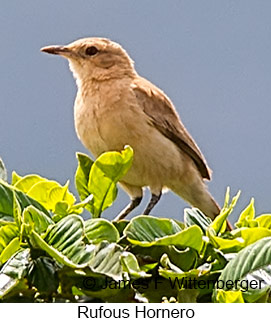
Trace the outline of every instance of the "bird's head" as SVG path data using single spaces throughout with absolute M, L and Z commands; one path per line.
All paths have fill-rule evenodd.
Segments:
M 41 48 L 41 51 L 51 54 L 60 55 L 68 59 L 72 72 L 79 83 L 81 80 L 88 79 L 104 80 L 112 78 L 121 78 L 127 76 L 134 76 L 135 72 L 132 61 L 126 51 L 117 43 L 105 38 L 83 38 L 64 46 L 48 46 Z

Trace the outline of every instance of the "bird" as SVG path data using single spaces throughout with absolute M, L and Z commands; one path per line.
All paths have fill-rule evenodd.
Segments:
M 164 191 L 169 190 L 175 193 L 193 207 L 200 209 L 205 215 L 213 219 L 221 212 L 219 206 L 208 190 L 205 181 L 211 179 L 211 171 L 200 149 L 182 122 L 171 100 L 163 91 L 136 72 L 133 61 L 123 47 L 118 43 L 106 38 L 96 37 L 77 39 L 67 45 L 48 46 L 41 48 L 41 51 L 50 54 L 59 55 L 67 59 L 78 89 L 74 105 L 74 114 L 75 128 L 77 135 L 83 144 L 96 158 L 101 154 L 107 151 L 120 151 L 127 145 L 132 147 L 134 154 L 132 166 L 120 181 L 120 186 L 129 194 L 130 202 L 120 213 L 115 220 L 122 220 L 141 203 L 145 187 L 150 189 L 151 198 L 143 214 L 148 215 L 159 201 Z

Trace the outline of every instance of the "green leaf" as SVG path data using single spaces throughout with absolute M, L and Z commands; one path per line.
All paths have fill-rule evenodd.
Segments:
M 255 213 L 254 202 L 254 198 L 252 198 L 249 204 L 241 213 L 237 223 L 235 223 L 235 226 L 239 228 L 243 227 L 247 227 L 248 226 L 248 222 L 254 219 Z
M 62 201 L 66 202 L 70 205 L 74 204 L 75 200 L 74 196 L 68 191 L 68 183 L 64 186 L 62 186 L 58 183 L 54 181 L 47 180 L 45 181 L 41 181 L 32 186 L 30 190 L 28 191 L 28 195 L 36 200 L 43 205 L 46 209 L 51 210 L 55 210 L 55 207 L 58 202 L 62 202 Z
M 121 256 L 123 252 L 123 248 L 115 243 L 110 243 L 103 241 L 96 246 L 92 253 L 92 257 L 88 264 L 89 267 L 93 273 L 102 274 L 112 278 L 117 281 L 121 280 L 123 277 L 123 269 L 121 261 Z
M 95 246 L 92 252 L 90 261 L 88 262 L 88 266 L 81 270 L 81 278 L 76 285 L 79 288 L 87 295 L 107 300 L 114 296 L 110 301 L 127 301 L 127 297 L 131 297 L 134 293 L 132 289 L 132 295 L 126 295 L 126 291 L 130 293 L 129 288 L 125 288 L 130 282 L 129 276 L 134 278 L 149 277 L 149 275 L 142 271 L 138 266 L 136 258 L 132 254 L 125 252 L 121 246 L 115 243 L 110 243 L 103 241 Z M 116 299 L 115 295 L 120 293 L 123 294 L 123 298 L 120 294 Z M 75 271 L 79 274 L 79 270 Z M 112 287 L 105 287 L 109 285 Z
M 230 187 L 228 186 L 226 190 L 224 201 L 223 209 L 226 209 L 228 207 L 230 200 Z
M 97 245 L 96 246 L 92 253 L 92 257 L 87 267 L 82 270 L 82 275 L 80 280 L 77 280 L 76 286 L 85 294 L 94 298 L 102 299 L 109 302 L 126 302 L 132 300 L 134 295 L 134 289 L 128 287 L 131 281 L 126 267 L 123 261 L 123 252 L 126 259 L 125 254 L 122 247 L 115 243 L 109 243 L 104 241 Z M 135 264 L 128 255 L 129 260 L 128 262 L 131 274 L 138 276 L 138 274 L 147 275 L 141 271 L 138 273 L 132 273 L 134 268 Z
M 102 174 L 96 178 L 92 181 L 92 185 L 91 189 L 93 193 L 93 199 L 92 210 L 91 212 L 94 218 L 100 217 L 101 213 L 107 208 L 112 205 L 112 204 L 115 200 L 117 196 L 118 190 L 116 184 L 117 183 L 112 182 L 109 178 L 105 177 L 104 178 Z M 98 185 L 101 184 L 101 186 Z
M 58 183 L 54 181 L 49 180 L 38 175 L 29 175 L 22 177 L 17 178 L 18 175 L 15 172 L 14 177 L 14 187 L 19 190 L 25 193 L 43 205 L 46 209 L 54 211 L 56 214 L 59 209 L 59 203 L 67 203 L 68 207 L 65 214 L 63 215 L 63 206 L 61 209 L 61 215 L 63 216 L 69 214 L 69 210 L 75 201 L 75 197 L 68 190 L 69 180 L 64 187 Z
M 197 262 L 198 258 L 199 258 L 198 253 L 195 249 L 191 248 L 186 248 L 181 250 L 173 245 L 164 246 L 162 245 L 156 245 L 148 247 L 142 247 L 139 245 L 132 245 L 131 252 L 141 259 L 141 264 L 142 262 L 144 267 L 146 261 L 146 265 L 150 262 L 159 262 L 163 254 L 167 254 L 171 262 L 173 263 L 184 271 L 187 271 L 193 268 Z
M 113 203 L 117 195 L 117 187 L 116 185 L 120 178 L 124 176 L 131 166 L 133 157 L 133 151 L 128 145 L 122 152 L 107 152 L 99 156 L 94 163 L 87 155 L 77 153 L 78 165 L 75 177 L 76 186 L 81 200 L 86 200 L 89 196 L 93 197 L 84 207 L 91 212 L 94 218 L 99 217 L 103 211 Z
M 1 158 L 0 159 L 0 179 L 4 181 L 7 181 L 7 172 L 4 164 Z
M 211 272 L 211 266 L 205 264 L 197 268 L 192 269 L 188 271 L 184 271 L 179 268 L 172 263 L 169 258 L 165 253 L 161 258 L 160 262 L 162 267 L 159 268 L 159 275 L 165 278 L 170 284 L 171 290 L 178 290 L 178 299 L 184 302 L 191 301 L 195 301 L 201 298 L 206 300 L 211 298 L 213 287 L 219 276 L 219 272 Z M 190 292 L 197 289 L 198 293 Z
M 244 303 L 244 298 L 243 300 L 242 292 L 240 291 L 230 291 L 218 290 L 217 294 L 216 295 L 216 302 L 221 303 Z
M 19 177 L 16 173 L 13 173 L 13 176 L 17 178 L 13 181 L 16 183 L 13 183 L 14 187 L 15 187 L 20 190 L 27 194 L 30 189 L 37 183 L 46 181 L 47 180 L 43 178 L 38 175 L 31 174 L 23 177 Z
M 65 216 L 69 214 L 69 211 L 70 207 L 68 203 L 64 201 L 60 201 L 56 203 L 54 207 L 54 212 L 57 213 L 53 216 L 53 220 L 56 222 L 57 222 Z
M 19 237 L 16 237 L 12 239 L 2 251 L 0 255 L 0 264 L 2 264 L 4 263 L 14 255 L 20 248 L 20 241 Z
M 15 219 L 18 223 L 18 215 L 16 215 L 14 220 L 13 214 L 14 210 L 14 203 L 18 203 L 20 206 L 21 210 L 30 205 L 36 206 L 35 207 L 48 215 L 48 213 L 46 209 L 39 203 L 22 192 L 14 188 L 10 185 L 0 180 L 0 226 L 2 224 L 1 223 L 5 223 L 6 221 L 13 222 Z M 16 194 L 16 196 L 17 202 L 14 202 L 14 194 Z
M 152 242 L 156 239 L 166 237 L 181 232 L 182 229 L 180 227 L 173 219 L 159 218 L 153 216 L 145 215 L 141 215 L 133 218 L 127 226 L 124 231 L 124 233 L 130 241 L 135 240 L 135 241 Z
M 209 241 L 204 241 L 204 245 L 201 251 L 201 257 L 202 261 L 209 261 L 203 265 L 204 267 L 207 263 L 210 267 L 210 271 L 218 271 L 224 268 L 227 263 L 229 260 L 226 255 L 222 251 L 215 248 L 213 244 Z
M 219 279 L 220 280 L 225 282 L 230 281 L 237 282 L 232 288 L 227 287 L 225 283 L 221 289 L 226 290 L 234 289 L 235 290 L 241 290 L 246 301 L 255 301 L 270 289 L 271 269 L 271 237 L 266 237 L 246 247 L 237 254 L 235 258 L 230 261 L 223 270 Z M 259 285 L 251 285 L 253 281 Z M 217 291 L 216 289 L 214 294 L 215 296 Z M 254 288 L 258 286 L 262 288 Z M 248 284 L 245 284 L 247 280 Z
M 185 272 L 171 262 L 167 254 L 164 254 L 161 258 L 160 262 L 162 266 L 158 270 L 160 275 L 165 278 L 170 280 L 174 285 L 171 286 L 181 287 L 180 283 L 181 283 L 182 278 L 196 278 L 200 275 L 203 275 L 205 272 L 198 269 L 193 269 L 189 271 Z M 176 279 L 180 280 L 179 283 L 175 280 Z M 174 280 L 175 281 L 175 285 L 174 282 Z
M 19 284 L 20 280 L 24 278 L 27 272 L 27 269 L 30 262 L 30 250 L 28 249 L 23 249 L 11 257 L 2 268 L 0 272 L 0 299 L 2 298 Z
M 230 194 L 229 196 L 230 192 L 229 188 L 227 188 L 224 205 L 219 215 L 215 218 L 210 226 L 211 230 L 209 228 L 209 233 L 211 233 L 212 235 L 213 229 L 216 234 L 221 233 L 223 233 L 226 229 L 226 220 L 229 215 L 233 210 L 240 196 L 240 191 L 233 197 L 231 202 L 229 205 Z
M 91 253 L 87 246 L 83 243 L 84 233 L 84 224 L 82 218 L 76 215 L 69 215 L 51 227 L 48 231 L 44 239 L 38 234 L 33 230 L 29 235 L 31 239 L 31 243 L 37 248 L 38 247 L 43 250 L 47 252 L 51 257 L 56 259 L 60 263 L 68 266 L 74 268 L 85 267 L 91 256 Z
M 18 182 L 16 181 L 19 181 L 22 177 L 19 175 L 14 171 L 12 173 L 12 179 L 11 184 L 14 185 Z
M 7 184 L 0 180 L 0 225 L 2 221 L 3 222 L 8 221 L 13 221 L 13 192 L 9 187 Z
M 241 228 L 233 231 L 232 234 L 234 238 L 240 238 L 244 240 L 243 246 L 247 246 L 265 237 L 267 237 L 271 236 L 271 230 L 264 228 L 259 227 L 255 227 L 253 228 Z
M 94 217 L 99 217 L 103 211 L 113 203 L 116 198 L 117 194 L 117 188 L 116 184 L 127 172 L 132 165 L 133 157 L 133 151 L 131 147 L 127 146 L 125 149 L 120 152 L 107 152 L 99 156 L 92 166 L 90 172 L 89 180 L 88 185 L 88 190 L 90 194 L 93 194 L 93 203 L 91 211 Z
M 269 229 L 271 229 L 271 214 L 263 214 L 255 218 L 255 220 L 257 223 L 259 227 L 263 227 Z
M 130 243 L 144 247 L 148 247 L 156 245 L 173 245 L 185 247 L 190 247 L 195 249 L 199 251 L 202 245 L 202 232 L 200 228 L 195 225 L 190 227 L 183 230 L 180 227 L 174 220 L 170 219 L 157 218 L 150 216 L 143 216 L 134 217 L 125 229 L 124 233 Z
M 205 235 L 207 229 L 210 225 L 212 222 L 212 220 L 204 215 L 199 209 L 195 208 L 185 208 L 184 211 L 184 222 L 186 226 L 198 225 L 202 230 Z
M 83 208 L 87 207 L 91 202 L 94 196 L 90 195 L 84 200 L 76 204 L 70 205 L 66 202 L 62 201 L 56 203 L 54 212 L 56 213 L 52 218 L 54 222 L 57 222 L 69 214 L 80 214 L 83 212 Z
M 209 235 L 210 242 L 217 248 L 222 251 L 226 253 L 234 253 L 240 251 L 244 246 L 244 240 L 241 238 L 230 239 L 224 238 L 217 236 L 213 235 Z
M 141 270 L 138 264 L 138 262 L 136 258 L 132 253 L 125 251 L 121 254 L 121 258 L 120 258 L 123 268 L 124 271 L 128 272 L 129 276 L 134 279 L 151 277 L 151 275 Z
M 85 200 L 90 194 L 89 190 L 88 189 L 89 177 L 91 168 L 94 162 L 86 155 L 81 153 L 77 153 L 76 156 L 78 161 L 78 165 L 75 176 L 75 182 L 76 188 L 80 197 L 81 201 Z M 85 205 L 86 209 L 91 210 L 88 205 Z
M 113 220 L 112 224 L 115 226 L 118 231 L 120 236 L 124 235 L 123 234 L 123 232 L 125 228 L 129 223 L 130 221 L 126 219 L 121 219 L 123 220 L 115 221 Z
M 14 211 L 14 216 L 16 223 L 12 222 L 6 222 L 6 224 L 2 223 L 2 226 L 0 226 L 0 265 L 6 262 L 13 254 L 19 250 L 20 246 L 19 231 L 21 214 L 20 215 L 21 209 L 21 208 L 17 199 L 15 192 L 13 192 Z
M 198 259 L 198 254 L 195 249 L 191 248 L 187 248 L 184 250 L 180 250 L 174 246 L 168 246 L 169 249 L 167 254 L 171 262 L 180 268 L 181 270 L 186 271 L 190 270 L 190 269 L 194 268 L 195 265 Z
M 28 225 L 39 234 L 46 231 L 49 225 L 50 225 L 54 224 L 53 220 L 47 215 L 33 206 L 29 206 L 23 210 L 23 223 Z
M 107 152 L 99 156 L 97 160 L 96 160 L 94 164 L 98 168 L 108 177 L 113 181 L 116 182 L 120 180 L 127 172 L 130 168 L 132 164 L 133 158 L 133 151 L 131 147 L 126 145 L 125 149 L 120 152 Z
M 17 225 L 13 223 L 11 223 L 0 227 L 0 256 L 3 251 L 14 238 L 18 236 L 19 232 Z
M 30 267 L 28 271 L 28 278 L 30 285 L 36 287 L 39 293 L 48 294 L 52 294 L 50 293 L 56 292 L 59 285 L 59 280 L 57 276 L 57 269 L 59 269 L 54 260 L 48 257 L 41 256 L 38 258 L 33 260 Z
M 16 194 L 14 190 L 13 192 L 13 214 L 14 220 L 18 227 L 19 228 L 21 228 L 22 214 L 22 210 L 21 206 L 19 202 Z
M 85 234 L 89 242 L 90 243 L 97 244 L 104 240 L 106 240 L 109 242 L 117 242 L 120 237 L 118 231 L 112 223 L 105 219 L 91 219 L 86 221 L 85 222 Z

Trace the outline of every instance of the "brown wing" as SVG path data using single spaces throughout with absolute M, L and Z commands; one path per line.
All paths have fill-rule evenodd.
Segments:
M 150 118 L 154 126 L 165 136 L 177 145 L 180 150 L 188 154 L 192 158 L 203 178 L 210 179 L 211 177 L 210 171 L 200 150 L 182 123 L 173 105 L 163 92 L 144 78 L 138 77 L 134 81 L 132 86 L 135 94 L 143 110 Z

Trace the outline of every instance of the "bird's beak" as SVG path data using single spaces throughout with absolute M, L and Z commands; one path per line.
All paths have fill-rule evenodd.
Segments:
M 62 46 L 47 46 L 40 49 L 43 53 L 44 52 L 51 54 L 58 55 L 64 55 L 62 56 L 68 55 L 72 52 L 71 51 L 68 47 Z

